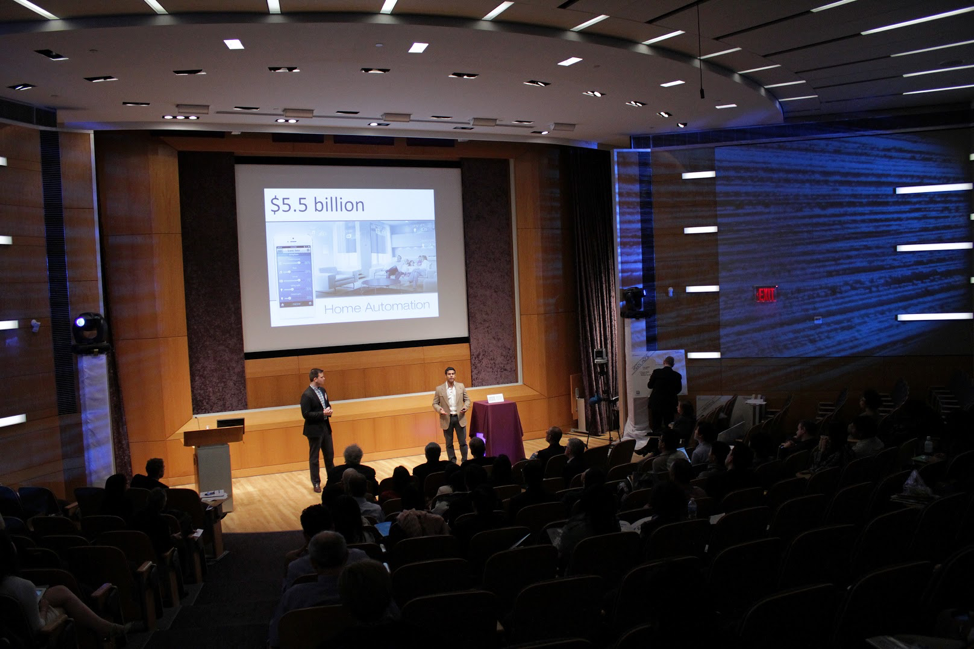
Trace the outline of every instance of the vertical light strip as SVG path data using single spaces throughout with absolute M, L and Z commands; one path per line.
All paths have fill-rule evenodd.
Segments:
M 0 427 L 5 427 L 27 422 L 26 414 L 20 414 L 11 416 L 0 418 Z
M 721 358 L 720 352 L 688 352 L 685 356 L 689 359 L 717 359 Z
M 59 20 L 58 17 L 27 0 L 13 0 L 22 6 L 44 17 L 49 20 Z
M 716 176 L 716 172 L 713 170 L 708 170 L 710 171 L 686 172 L 681 174 L 682 179 L 695 179 L 712 178 Z
M 6 321 L 0 321 L 0 330 L 10 330 L 17 329 L 19 325 L 17 320 L 8 320 Z

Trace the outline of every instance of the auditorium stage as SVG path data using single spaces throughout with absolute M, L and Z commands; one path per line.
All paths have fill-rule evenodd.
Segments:
M 312 491 L 307 469 L 305 470 L 237 478 L 233 478 L 234 510 L 223 521 L 223 533 L 275 532 L 300 529 L 299 516 L 303 509 L 320 501 L 320 496 Z M 371 460 L 367 454 L 363 459 L 363 463 L 375 469 L 379 480 L 391 476 L 396 466 L 402 465 L 411 469 L 425 460 L 421 454 L 385 459 Z M 524 449 L 527 456 L 546 446 L 544 439 L 524 440 Z M 606 437 L 591 437 L 590 446 L 600 446 L 609 442 Z M 195 483 L 171 484 L 171 486 L 195 488 Z M 341 449 L 336 449 L 336 461 L 340 461 Z

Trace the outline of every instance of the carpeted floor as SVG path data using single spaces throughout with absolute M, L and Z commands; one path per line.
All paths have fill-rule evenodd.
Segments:
M 224 535 L 224 546 L 230 553 L 217 563 L 209 566 L 205 582 L 192 604 L 183 603 L 169 629 L 154 631 L 144 645 L 145 649 L 263 649 L 266 645 L 268 624 L 279 599 L 284 567 L 283 558 L 286 552 L 300 546 L 303 541 L 300 531 Z

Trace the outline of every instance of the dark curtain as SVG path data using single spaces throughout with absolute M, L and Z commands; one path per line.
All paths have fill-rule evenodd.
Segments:
M 567 161 L 568 207 L 572 216 L 575 234 L 575 249 L 578 301 L 578 324 L 583 384 L 586 399 L 595 395 L 614 397 L 619 394 L 617 367 L 617 316 L 615 277 L 615 248 L 613 239 L 610 153 L 590 149 L 570 148 Z M 615 406 L 605 404 L 593 405 L 586 402 L 587 431 L 594 434 L 603 434 L 612 428 L 616 417 Z M 594 361 L 596 349 L 605 350 L 607 363 L 599 367 Z

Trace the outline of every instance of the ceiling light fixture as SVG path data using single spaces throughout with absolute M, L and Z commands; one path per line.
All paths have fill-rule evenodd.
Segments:
M 124 101 L 126 102 L 122 102 L 123 106 L 134 107 L 145 107 L 151 104 L 148 102 L 130 102 Z
M 607 96 L 606 93 L 594 90 L 593 90 L 583 92 L 583 96 L 584 95 L 597 98 L 601 98 Z
M 59 20 L 58 17 L 27 0 L 13 0 L 22 6 L 40 15 L 49 20 Z
M 8 86 L 8 88 L 17 91 L 27 90 L 36 87 L 35 85 L 27 83 L 23 83 L 19 84 Z
M 779 64 L 772 65 L 766 66 L 745 70 L 739 71 L 738 74 L 746 74 L 773 69 L 781 67 L 781 65 Z
M 733 48 L 717 52 L 703 56 L 700 56 L 699 59 L 702 60 L 708 59 L 727 54 L 743 50 L 740 46 L 735 48 Z
M 184 70 L 174 70 L 173 73 L 179 76 L 183 76 L 206 75 L 205 71 L 202 69 L 188 69 Z
M 731 104 L 716 105 L 715 108 L 718 109 L 725 109 L 736 108 L 738 104 L 734 103 L 729 103 Z
M 267 68 L 269 71 L 277 73 L 295 73 L 300 72 L 300 68 L 293 66 L 271 66 Z
M 966 45 L 974 44 L 974 40 L 965 41 L 932 47 L 909 51 L 890 55 L 892 57 L 899 57 L 922 53 Z
M 583 60 L 582 58 L 576 57 L 570 57 L 558 63 L 559 66 L 563 66 L 565 67 L 573 65 Z
M 974 84 L 969 84 L 967 85 L 956 86 L 950 87 L 945 87 L 930 89 L 921 90 L 905 92 L 902 94 L 906 95 L 921 94 L 937 92 L 954 90 L 963 89 L 974 88 Z
M 660 86 L 665 88 L 672 87 L 685 84 L 685 81 L 681 80 L 675 80 L 673 81 L 660 84 Z
M 658 37 L 653 38 L 642 42 L 642 44 L 647 45 L 651 45 L 661 41 L 681 35 L 686 32 L 682 30 L 677 30 Z
M 546 87 L 552 84 L 548 82 L 537 80 L 529 80 L 522 83 L 526 85 L 537 87 Z
M 483 17 L 482 20 L 487 21 L 491 21 L 505 11 L 515 3 L 511 1 L 505 1 L 500 4 Z
M 601 22 L 610 17 L 609 15 L 603 14 L 582 23 L 570 29 L 570 31 L 575 32 L 579 32 L 585 29 Z
M 868 30 L 861 32 L 861 35 L 868 35 L 896 29 L 950 17 L 974 11 L 974 6 L 915 19 Z
M 819 96 L 816 94 L 814 95 L 801 96 L 797 97 L 781 98 L 778 99 L 779 102 L 791 101 L 795 101 L 815 98 Z
M 450 78 L 467 79 L 474 79 L 480 75 L 476 73 L 454 72 L 449 75 Z
M 161 15 L 168 15 L 167 10 L 156 0 L 143 0 L 147 5 L 154 10 L 156 14 Z
M 389 69 L 373 68 L 361 68 L 361 72 L 369 74 L 385 74 L 391 71 Z
M 408 51 L 408 53 L 423 53 L 427 48 L 429 44 L 421 42 L 414 42 Z
M 293 118 L 277 118 L 275 121 L 278 123 L 286 123 L 293 124 L 298 122 L 300 120 Z
M 628 106 L 635 107 L 644 107 L 646 104 L 643 102 L 635 100 L 631 100 L 626 102 L 627 107 Z
M 194 115 L 188 115 L 178 114 L 174 115 L 168 114 L 161 117 L 168 120 L 174 119 L 179 120 L 199 120 L 198 116 Z
M 223 43 L 224 42 L 228 49 L 233 50 L 241 50 L 245 49 L 242 43 L 239 39 L 224 39 Z
M 662 117 L 667 118 L 672 116 L 672 113 L 671 113 L 667 111 L 659 111 L 657 114 Z
M 764 86 L 765 89 L 768 89 L 788 86 L 804 84 L 807 81 L 803 80 L 798 81 L 788 82 L 773 84 Z
M 676 125 L 678 125 L 678 127 L 682 129 L 687 127 L 688 124 L 685 122 L 680 122 Z
M 111 81 L 115 81 L 119 80 L 115 77 L 110 75 L 105 75 L 103 76 L 89 77 L 85 77 L 85 80 L 94 83 L 104 82 Z
M 380 14 L 391 14 L 397 4 L 397 0 L 384 0 L 383 6 L 380 10 Z
M 974 68 L 974 64 L 969 65 L 965 65 L 918 72 L 904 74 L 903 77 L 912 77 L 943 72 L 946 72 L 960 70 Z
M 371 122 L 370 121 L 369 126 L 376 127 L 388 127 L 390 124 L 386 122 Z
M 281 9 L 279 0 L 267 0 L 268 13 L 273 14 L 281 14 Z
M 834 2 L 814 8 L 810 10 L 812 13 L 816 13 L 830 9 L 847 4 L 857 1 L 855 0 L 839 0 Z
M 35 52 L 44 56 L 48 58 L 53 61 L 59 61 L 68 60 L 68 57 L 64 56 L 53 51 L 54 50 L 47 49 L 43 50 L 35 50 Z
M 532 131 L 532 134 L 547 135 L 549 131 L 545 130 L 540 130 L 542 131 Z

